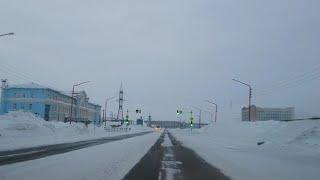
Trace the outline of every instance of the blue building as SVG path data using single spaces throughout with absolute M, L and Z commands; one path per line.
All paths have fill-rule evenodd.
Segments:
M 67 94 L 48 87 L 42 86 L 38 84 L 33 83 L 21 85 L 16 85 L 8 86 L 7 82 L 3 82 L 2 87 L 1 95 L 1 99 L 0 114 L 4 114 L 10 111 L 14 111 L 18 110 L 29 111 L 39 116 L 48 121 L 54 120 L 63 121 L 67 118 L 70 117 L 72 98 L 71 96 Z M 74 96 L 73 105 L 73 113 L 72 117 L 78 119 L 86 120 L 95 122 L 97 124 L 101 122 L 100 113 L 101 115 L 101 106 L 96 104 L 90 103 L 89 99 L 84 91 L 75 93 L 77 94 Z

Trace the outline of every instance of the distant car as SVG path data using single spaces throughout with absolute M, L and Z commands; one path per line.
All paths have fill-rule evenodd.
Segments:
M 155 129 L 155 131 L 160 132 L 161 131 L 161 127 L 160 126 L 156 126 Z

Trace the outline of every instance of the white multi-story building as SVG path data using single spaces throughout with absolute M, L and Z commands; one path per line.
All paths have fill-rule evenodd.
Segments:
M 253 105 L 252 107 L 251 105 L 251 121 L 257 121 L 276 120 L 280 121 L 283 120 L 292 120 L 294 117 L 294 111 L 295 111 L 294 107 L 282 108 L 266 108 L 258 107 Z M 243 109 L 242 107 L 242 121 L 249 121 L 249 109 L 248 107 L 244 107 Z

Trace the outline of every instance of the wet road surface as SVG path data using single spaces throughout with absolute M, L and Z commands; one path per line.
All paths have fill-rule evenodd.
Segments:
M 168 131 L 165 131 L 159 139 L 155 144 L 150 150 L 132 170 L 125 176 L 124 180 L 140 180 L 144 179 L 153 180 L 230 180 L 230 178 L 225 175 L 218 169 L 212 166 L 206 162 L 193 151 L 189 149 L 182 146 L 180 142 L 175 139 Z

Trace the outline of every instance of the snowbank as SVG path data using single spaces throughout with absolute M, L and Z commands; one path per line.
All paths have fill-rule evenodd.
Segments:
M 4 115 L 0 116 L 0 151 L 4 150 L 35 146 L 52 144 L 77 141 L 102 137 L 113 136 L 122 134 L 127 133 L 134 133 L 138 132 L 147 131 L 151 129 L 145 127 L 141 127 L 129 126 L 131 129 L 131 131 L 105 131 L 104 126 L 98 127 L 91 125 L 87 127 L 81 123 L 73 123 L 71 124 L 62 122 L 54 121 L 46 121 L 41 118 L 36 116 L 32 113 L 20 111 L 13 111 L 15 112 L 10 112 Z
M 174 136 L 183 142 L 184 145 L 194 150 L 207 161 L 221 170 L 234 179 L 318 179 L 319 176 L 318 167 L 320 167 L 320 121 L 312 120 L 304 121 L 282 122 L 277 121 L 255 122 L 243 122 L 229 123 L 221 122 L 207 126 L 199 130 L 195 129 L 191 132 L 190 129 L 186 130 L 171 130 Z M 264 144 L 258 146 L 257 142 L 264 142 Z
M 82 149 L 79 150 L 47 157 L 35 160 L 22 162 L 3 166 L 0 166 L 0 180 L 34 180 L 38 179 L 55 180 L 97 180 L 108 179 L 113 180 L 122 179 L 149 150 L 159 137 L 161 133 L 151 133 L 146 135 L 121 140 Z

